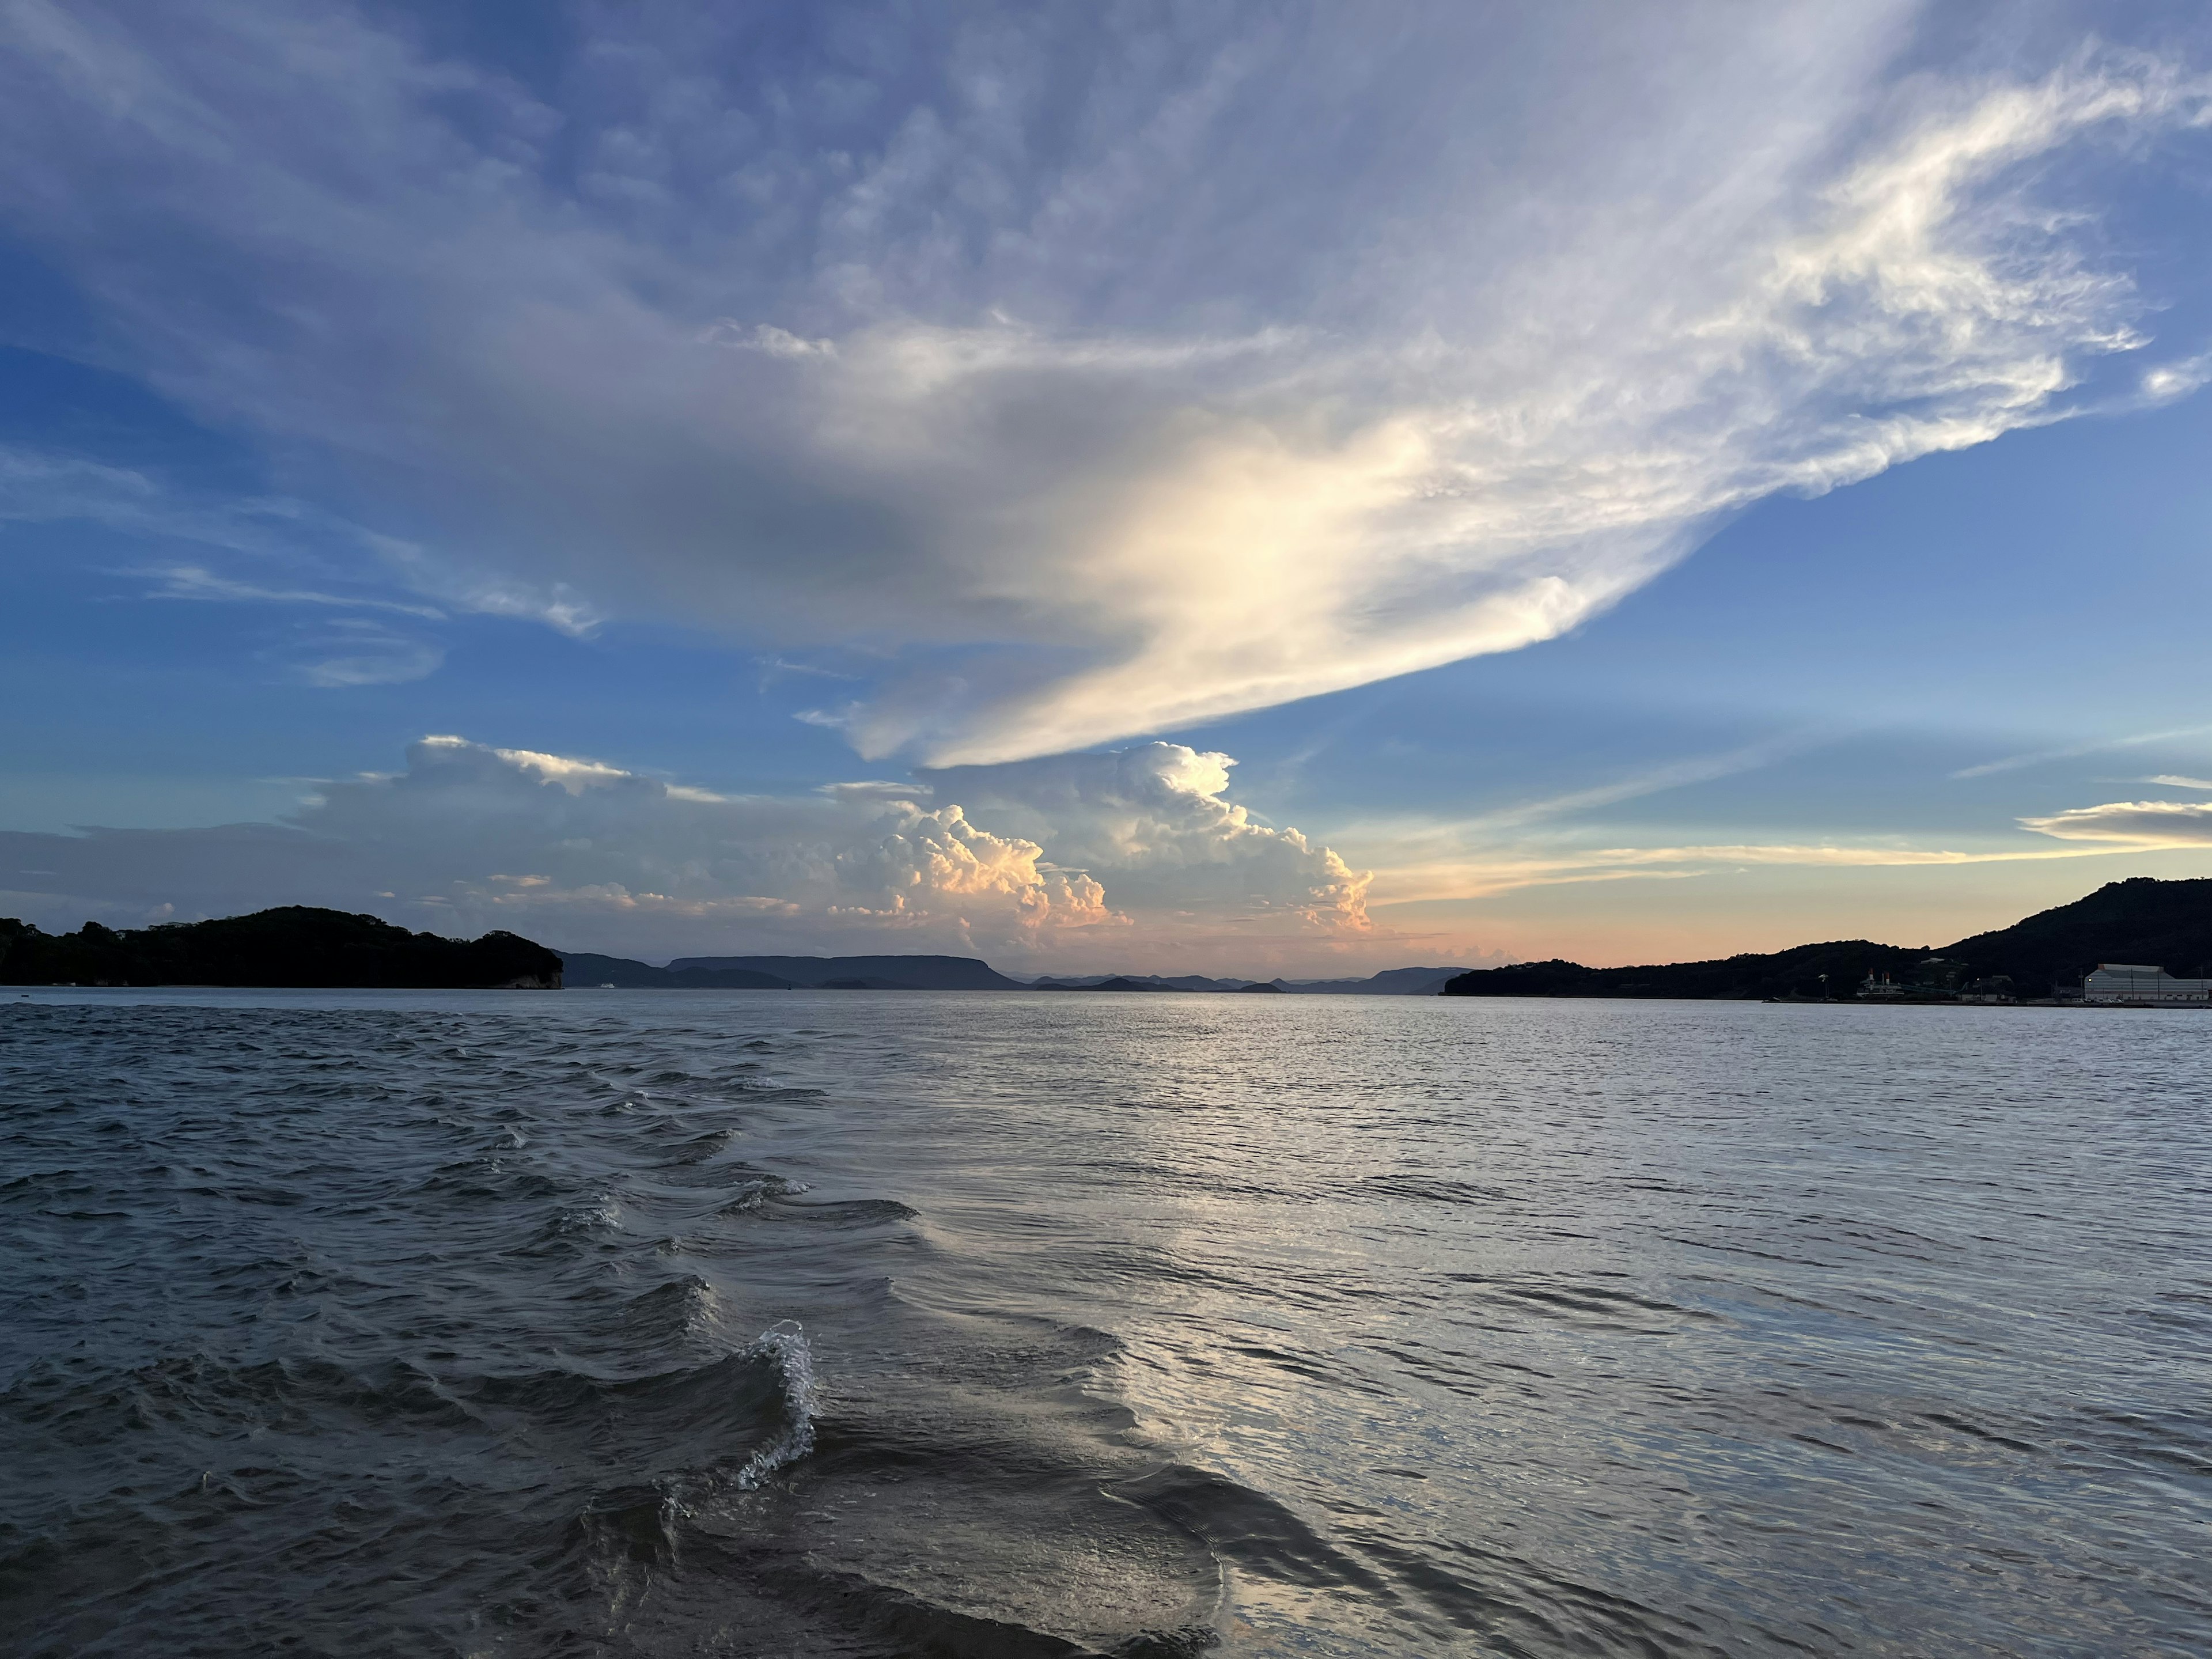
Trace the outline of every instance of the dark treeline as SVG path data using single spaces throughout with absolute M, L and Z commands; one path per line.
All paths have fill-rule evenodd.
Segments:
M 2178 976 L 2200 976 L 2212 963 L 2212 879 L 2168 881 L 2136 878 L 2108 884 L 2079 901 L 2033 915 L 2008 928 L 1976 935 L 1942 947 L 1899 947 L 1860 940 L 1809 945 L 1776 953 L 1741 955 L 1722 960 L 1596 969 L 1557 960 L 1467 973 L 1448 982 L 1445 994 L 1692 999 L 1850 998 L 1869 976 L 1886 976 L 1911 991 L 1942 997 L 1977 989 L 2037 1000 L 2074 987 L 2101 961 L 2158 965 Z
M 90 921 L 73 934 L 51 935 L 20 921 L 0 918 L 0 984 L 193 985 L 266 988 L 559 988 L 562 965 L 556 952 L 508 933 L 495 932 L 464 942 L 392 926 L 371 916 L 307 907 L 286 907 L 232 918 L 118 932 Z

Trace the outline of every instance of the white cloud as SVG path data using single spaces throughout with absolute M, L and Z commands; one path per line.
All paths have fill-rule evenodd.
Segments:
M 1070 929 L 1124 926 L 1091 878 L 1042 865 L 1036 845 L 978 829 L 957 805 L 929 810 L 912 800 L 733 798 L 672 786 L 604 763 L 434 736 L 413 744 L 405 772 L 326 782 L 290 823 L 167 831 L 94 830 L 79 836 L 5 836 L 14 865 L 51 871 L 45 905 L 142 907 L 158 897 L 184 914 L 225 914 L 282 902 L 369 908 L 449 932 L 506 927 L 564 945 L 645 949 L 820 947 L 986 950 L 1019 956 L 1049 951 L 1049 936 Z
M 1073 755 L 921 774 L 940 795 L 957 796 L 994 822 L 1035 838 L 1055 862 L 1104 874 L 1117 901 L 1148 911 L 1211 904 L 1241 919 L 1245 927 L 1326 939 L 1353 939 L 1370 929 L 1365 907 L 1366 874 L 1350 870 L 1333 849 L 1312 844 L 1296 829 L 1276 829 L 1254 822 L 1245 806 L 1224 800 L 1234 761 L 1227 755 L 1155 741 L 1120 751 Z
M 2080 202 L 2035 195 L 2043 164 L 2093 144 L 2203 122 L 2206 88 L 2166 64 L 2108 53 L 2013 80 L 1891 72 L 1914 15 L 1907 5 L 1516 9 L 1511 31 L 1475 6 L 1407 10 L 1387 29 L 1356 9 L 1197 14 L 1149 26 L 1082 7 L 933 27 L 877 15 L 871 37 L 900 77 L 843 62 L 834 20 L 771 49 L 705 15 L 599 13 L 559 111 L 486 69 L 441 59 L 343 6 L 60 7 L 22 0 L 0 82 L 0 210 L 82 286 L 121 357 L 205 416 L 334 456 L 442 534 L 397 558 L 422 593 L 583 631 L 601 614 L 672 617 L 767 647 L 864 644 L 901 665 L 834 715 L 862 751 L 975 764 L 1054 753 L 1553 638 L 1651 577 L 1729 512 L 1778 491 L 1815 492 L 2060 416 L 2098 358 L 2142 346 L 2143 307 L 2124 272 L 2092 261 Z M 2194 356 L 2142 371 L 2144 396 L 2176 396 L 2203 376 Z
M 1036 969 L 1153 966 L 1256 972 L 1339 965 L 1344 946 L 1387 952 L 1405 948 L 1369 928 L 1360 900 L 1364 879 L 1293 830 L 1267 829 L 1223 799 L 1230 760 L 1172 746 L 937 776 L 933 786 L 859 783 L 793 797 L 730 796 L 669 784 L 601 761 L 482 744 L 446 734 L 414 744 L 404 772 L 329 781 L 286 823 L 159 831 L 94 830 L 77 836 L 0 835 L 0 888 L 42 925 L 94 915 L 131 918 L 167 903 L 180 915 L 222 915 L 289 902 L 364 908 L 451 933 L 502 927 L 563 946 L 663 955 L 755 951 L 953 951 Z M 973 809 L 948 799 L 954 784 L 977 803 Z
M 1896 841 L 1881 843 L 1796 842 L 1653 845 L 1637 847 L 1438 852 L 1420 848 L 1419 837 L 1408 836 L 1375 878 L 1374 893 L 1378 904 L 1395 905 L 1478 898 L 1528 888 L 1633 879 L 1687 879 L 1764 866 L 1820 870 L 1943 867 L 2029 862 L 2105 855 L 2121 849 L 2113 847 L 1968 848 L 1916 847 Z
M 605 621 L 599 610 L 563 581 L 540 582 L 459 568 L 434 557 L 419 544 L 358 530 L 355 533 L 387 569 L 420 592 L 433 595 L 463 611 L 540 623 L 573 638 L 589 638 Z
M 1755 741 L 1723 752 L 1664 763 L 1606 783 L 1522 803 L 1456 823 L 1455 834 L 1493 836 L 1501 831 L 1758 769 L 1811 746 L 1814 739 L 1807 734 L 1785 734 Z
M 2011 834 L 1969 833 L 1957 844 L 1932 844 L 1925 835 L 1858 835 L 1765 842 L 1656 840 L 1639 845 L 1601 844 L 1596 839 L 1621 830 L 1571 821 L 1577 813 L 1747 770 L 1807 749 L 1806 738 L 1782 736 L 1720 753 L 1671 763 L 1599 785 L 1475 816 L 1453 818 L 1389 817 L 1334 825 L 1334 836 L 1376 866 L 1368 896 L 1386 916 L 1399 905 L 1470 899 L 1525 888 L 1630 879 L 1680 879 L 1768 866 L 1822 870 L 1930 867 L 2037 862 L 2212 845 L 2212 806 L 2157 802 L 2119 803 L 2016 819 L 2017 826 L 2073 844 L 2060 846 Z M 2155 781 L 2194 787 L 2190 780 L 2168 776 Z
M 159 580 L 161 585 L 148 597 L 174 599 L 305 605 L 386 611 L 433 620 L 444 620 L 444 613 L 433 607 L 364 595 L 334 593 L 309 589 L 271 587 L 224 576 L 195 566 L 177 566 L 139 573 Z
M 43 449 L 0 444 L 0 522 L 35 524 L 76 520 L 130 534 L 188 542 L 263 558 L 293 552 L 306 535 L 326 526 L 326 518 L 300 501 L 277 496 L 204 500 L 179 492 L 148 471 Z M 222 597 L 210 589 L 190 597 Z
M 410 683 L 429 677 L 444 664 L 445 648 L 434 641 L 396 633 L 374 619 L 338 617 L 322 627 L 304 631 L 264 655 L 279 664 L 289 677 L 319 689 L 337 689 Z
M 2023 817 L 2019 821 L 2026 828 L 2065 840 L 2114 843 L 2145 848 L 2212 846 L 2212 804 L 2148 800 L 2110 803 L 2066 810 L 2050 816 Z
M 260 568 L 307 569 L 326 576 L 336 565 L 349 578 L 375 580 L 440 599 L 458 610 L 538 622 L 574 637 L 587 637 L 602 619 L 563 582 L 536 583 L 454 568 L 428 556 L 420 544 L 376 532 L 298 500 L 279 496 L 207 500 L 141 471 L 33 449 L 0 445 L 0 522 L 35 523 L 79 521 L 162 542 L 180 541 L 249 556 Z M 148 598 L 349 608 L 444 619 L 442 610 L 407 599 L 286 586 L 182 564 L 137 571 L 162 582 Z
M 2130 747 L 2138 747 L 2200 736 L 2212 730 L 2212 726 L 2192 726 L 2099 739 L 2071 746 L 2017 754 L 1954 771 L 1949 775 L 1955 780 L 1978 778 Z

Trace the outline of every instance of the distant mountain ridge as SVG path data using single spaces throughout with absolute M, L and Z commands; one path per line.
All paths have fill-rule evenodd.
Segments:
M 1439 994 L 1443 984 L 1468 969 L 1449 967 L 1413 967 L 1381 971 L 1364 980 L 1337 980 L 1274 981 L 1293 994 L 1432 995 Z
M 561 952 L 569 988 L 612 986 L 623 988 L 792 989 L 792 982 L 768 974 L 749 971 L 696 971 L 679 975 L 641 962 L 589 952 Z
M 746 972 L 769 975 L 796 987 L 817 988 L 837 985 L 857 988 L 864 981 L 880 981 L 866 988 L 968 989 L 1022 989 L 1022 983 L 998 973 L 980 959 L 935 955 L 874 955 L 832 957 L 755 956 L 684 957 L 670 962 L 671 974 Z
M 580 988 L 748 989 L 826 988 L 1229 993 L 1255 991 L 1297 994 L 1434 994 L 1462 969 L 1419 967 L 1384 970 L 1364 980 L 1265 981 L 1197 975 L 1099 975 L 1047 976 L 1028 983 L 999 973 L 981 959 L 931 955 L 844 957 L 730 956 L 680 957 L 662 967 L 593 952 L 562 951 L 568 985 Z
M 1013 990 L 1028 988 L 1020 982 L 997 973 L 980 959 L 934 955 L 837 957 L 834 957 L 772 956 L 678 958 L 662 969 L 641 962 L 587 952 L 561 952 L 571 986 L 613 986 L 623 988 L 710 989 L 789 989 L 795 988 Z
M 1364 980 L 1286 981 L 1279 978 L 1265 981 L 1192 975 L 1105 975 L 1042 977 L 1034 982 L 1034 988 L 1048 990 L 1170 991 L 1212 993 L 1235 993 L 1258 990 L 1300 994 L 1363 994 L 1432 995 L 1439 994 L 1444 982 L 1468 970 L 1457 967 L 1411 968 L 1384 970 Z
M 2107 884 L 2080 900 L 2037 914 L 2008 928 L 1977 934 L 1942 947 L 1901 947 L 1857 940 L 1802 945 L 1787 951 L 1706 961 L 1601 969 L 1557 959 L 1462 974 L 1443 987 L 1444 995 L 1755 1000 L 1774 997 L 1850 999 L 1869 976 L 1883 977 L 1928 996 L 1949 996 L 1981 986 L 1986 994 L 2039 999 L 2075 986 L 2102 961 L 2155 964 L 2179 976 L 2198 976 L 2212 965 L 2212 878 L 2166 881 L 2139 876 Z

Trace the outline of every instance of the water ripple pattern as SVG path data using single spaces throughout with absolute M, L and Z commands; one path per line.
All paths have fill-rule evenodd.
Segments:
M 0 1002 L 0 1650 L 11 1655 L 2185 1655 L 2212 1648 L 2212 1021 L 2192 1012 L 879 993 L 250 994 L 47 991 Z

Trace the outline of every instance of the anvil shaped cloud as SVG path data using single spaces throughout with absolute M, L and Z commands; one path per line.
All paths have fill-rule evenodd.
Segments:
M 1916 16 L 1909 5 L 1500 8 L 813 9 L 801 24 L 582 9 L 570 57 L 526 83 L 372 13 L 336 6 L 21 4 L 7 12 L 0 207 L 87 295 L 108 356 L 216 423 L 260 434 L 305 477 L 348 478 L 404 578 L 455 605 L 472 592 L 569 592 L 597 615 L 679 618 L 763 647 L 848 648 L 884 670 L 835 720 L 866 756 L 905 752 L 937 765 L 1014 761 L 1197 721 L 1553 637 L 1651 577 L 1729 511 L 1779 490 L 1816 491 L 2055 416 L 2098 357 L 2144 344 L 2127 274 L 2097 264 L 2056 160 L 2205 120 L 2205 87 L 2161 62 L 2092 53 L 2027 75 L 1897 74 Z M 2135 396 L 2179 396 L 2203 377 L 2189 362 L 2152 367 Z

